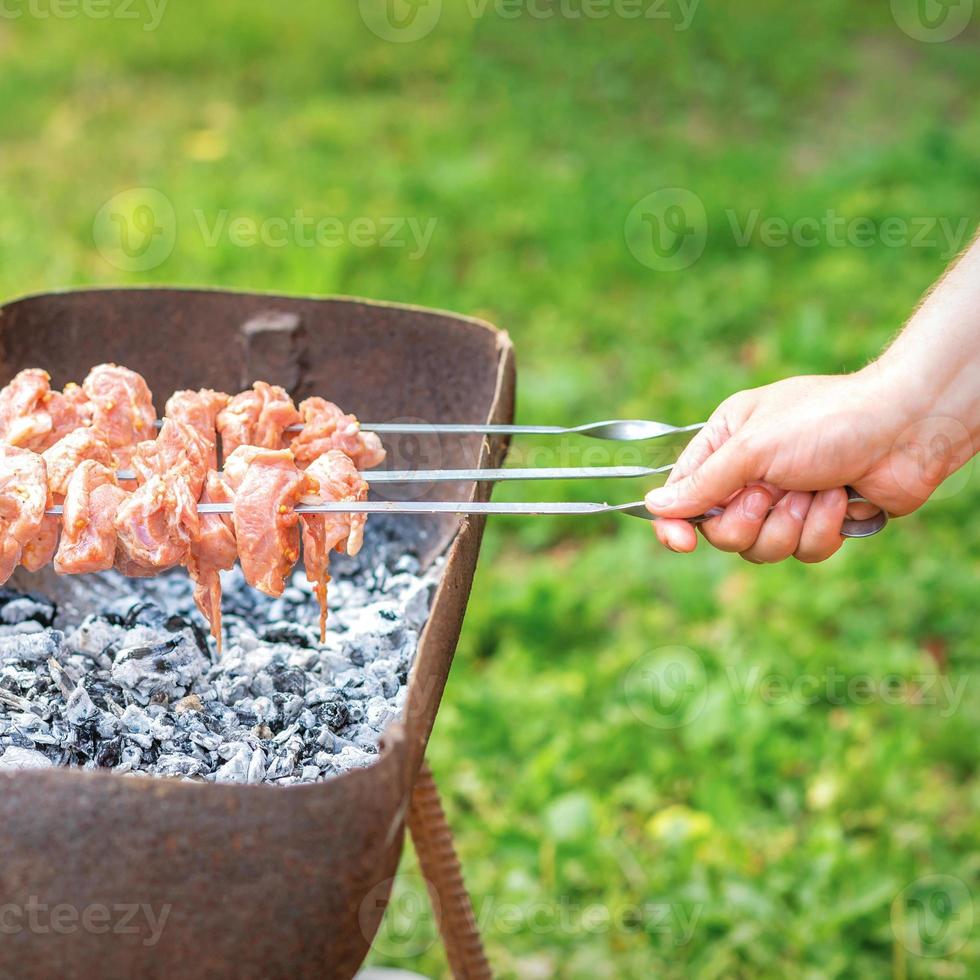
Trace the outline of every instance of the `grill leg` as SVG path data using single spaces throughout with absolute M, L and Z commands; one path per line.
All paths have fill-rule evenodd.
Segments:
M 453 975 L 456 980 L 491 980 L 492 974 L 482 945 L 471 902 L 463 881 L 462 872 L 436 785 L 427 763 L 423 761 L 412 795 L 407 820 L 423 876 L 435 891 L 439 901 L 439 928 Z

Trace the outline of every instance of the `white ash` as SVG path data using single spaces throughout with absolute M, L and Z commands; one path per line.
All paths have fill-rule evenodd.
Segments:
M 62 765 L 220 782 L 289 784 L 315 782 L 374 762 L 381 732 L 403 710 L 408 675 L 441 571 L 441 559 L 424 573 L 403 543 L 382 530 L 372 535 L 370 525 L 361 561 L 338 562 L 330 588 L 327 641 L 319 643 L 318 609 L 307 578 L 298 571 L 282 597 L 272 600 L 247 587 L 237 567 L 224 578 L 224 651 L 219 658 L 192 601 L 190 584 L 182 571 L 150 580 L 128 580 L 112 573 L 102 576 L 91 595 L 122 595 L 76 625 L 64 624 L 53 601 L 0 588 L 0 770 Z

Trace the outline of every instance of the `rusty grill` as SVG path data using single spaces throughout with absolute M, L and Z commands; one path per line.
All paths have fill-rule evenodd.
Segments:
M 107 934 L 84 930 L 8 934 L 0 945 L 0 974 L 20 977 L 219 976 L 350 977 L 364 958 L 381 918 L 409 819 L 423 868 L 443 898 L 442 927 L 454 971 L 461 976 L 487 975 L 437 797 L 422 760 L 458 639 L 483 531 L 482 516 L 385 516 L 426 565 L 445 554 L 445 564 L 410 673 L 405 711 L 387 729 L 375 764 L 314 784 L 283 788 L 142 779 L 68 768 L 0 773 L 0 879 L 4 903 L 26 908 L 32 900 L 79 909 L 136 903 L 169 910 L 167 925 L 151 949 L 140 931 Z M 305 299 L 211 291 L 137 289 L 69 292 L 22 299 L 0 309 L 0 384 L 28 365 L 43 364 L 59 387 L 98 362 L 118 361 L 140 372 L 160 396 L 180 388 L 242 389 L 259 377 L 284 387 L 297 399 L 322 393 L 364 418 L 430 422 L 511 423 L 516 375 L 508 336 L 481 322 L 445 313 L 344 299 Z M 492 467 L 501 465 L 507 448 L 502 439 L 421 433 L 385 437 L 391 469 Z M 464 481 L 435 487 L 379 487 L 388 498 L 486 500 L 492 486 Z M 64 585 L 51 574 L 18 580 L 17 585 L 57 597 Z M 88 609 L 81 579 L 71 589 L 81 611 L 95 611 L 106 596 L 93 588 Z

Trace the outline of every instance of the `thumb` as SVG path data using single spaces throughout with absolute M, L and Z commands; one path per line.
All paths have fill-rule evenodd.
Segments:
M 645 501 L 647 508 L 656 515 L 677 518 L 693 517 L 723 503 L 733 494 L 764 475 L 758 471 L 752 455 L 746 451 L 740 440 L 732 438 L 690 474 L 677 482 L 654 490 L 647 494 Z

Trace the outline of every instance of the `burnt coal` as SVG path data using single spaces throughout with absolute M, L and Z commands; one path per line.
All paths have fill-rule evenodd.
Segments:
M 404 708 L 407 678 L 440 572 L 440 561 L 426 572 L 390 531 L 373 532 L 369 524 L 364 549 L 357 560 L 341 559 L 335 563 L 326 641 L 319 643 L 318 609 L 309 581 L 298 571 L 283 596 L 272 600 L 247 587 L 238 568 L 225 576 L 224 652 L 219 658 L 193 604 L 190 584 L 182 571 L 142 581 L 105 573 L 95 594 L 120 596 L 78 622 L 61 622 L 55 604 L 42 596 L 0 589 L 0 770 L 65 765 L 126 773 L 220 782 L 290 784 L 318 781 L 373 762 L 383 730 Z

